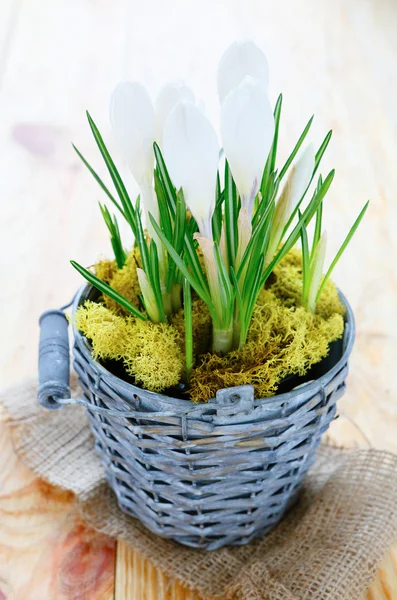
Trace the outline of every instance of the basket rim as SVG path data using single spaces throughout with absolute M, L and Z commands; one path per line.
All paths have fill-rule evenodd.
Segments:
M 108 381 L 112 382 L 119 388 L 124 389 L 127 393 L 139 395 L 143 391 L 154 399 L 161 397 L 162 401 L 173 406 L 186 407 L 194 405 L 197 408 L 207 406 L 209 402 L 214 402 L 212 397 L 206 402 L 194 403 L 190 400 L 172 397 L 158 392 L 153 392 L 128 382 L 115 375 L 92 357 L 91 350 L 89 343 L 85 336 L 76 328 L 75 321 L 73 317 L 82 300 L 87 297 L 93 286 L 88 284 L 80 287 L 73 300 L 72 309 L 72 328 L 75 341 L 79 344 L 79 348 L 88 362 L 92 363 L 96 372 L 103 375 Z M 294 388 L 290 391 L 267 398 L 255 399 L 255 402 L 265 401 L 269 402 L 270 398 L 277 398 L 278 402 L 282 402 L 290 400 L 291 398 L 302 394 L 315 393 L 327 385 L 332 378 L 344 367 L 351 353 L 354 343 L 356 329 L 355 324 L 354 314 L 351 307 L 344 294 L 338 289 L 339 296 L 346 310 L 344 321 L 343 344 L 343 352 L 339 360 L 328 371 L 318 378 L 304 383 Z M 233 389 L 231 388 L 220 388 L 218 392 L 222 389 Z

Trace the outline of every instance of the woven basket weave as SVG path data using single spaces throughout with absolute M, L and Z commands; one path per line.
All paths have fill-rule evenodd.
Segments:
M 335 415 L 335 403 L 344 393 L 348 359 L 354 340 L 354 318 L 347 302 L 341 293 L 341 298 L 346 307 L 345 330 L 339 356 L 325 374 L 286 393 L 263 399 L 254 399 L 253 387 L 247 386 L 219 390 L 215 399 L 199 404 L 147 391 L 121 380 L 92 359 L 89 342 L 74 329 L 74 366 L 84 393 L 81 399 L 71 399 L 68 387 L 68 359 L 67 323 L 62 311 L 49 311 L 43 315 L 41 321 L 39 401 L 48 408 L 57 408 L 65 404 L 76 403 L 86 406 L 97 448 L 104 465 L 108 482 L 116 494 L 120 508 L 127 513 L 140 519 L 152 532 L 190 546 L 210 550 L 227 545 L 245 544 L 256 537 L 262 536 L 275 526 L 295 500 L 307 471 L 313 462 L 322 435 Z M 73 311 L 88 297 L 91 288 L 83 288 L 74 300 Z

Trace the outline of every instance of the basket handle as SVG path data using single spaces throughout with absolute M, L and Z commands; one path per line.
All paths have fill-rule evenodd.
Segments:
M 62 400 L 70 399 L 71 395 L 69 386 L 70 366 L 68 327 L 68 321 L 66 316 L 62 310 L 50 310 L 43 313 L 39 321 L 40 327 L 39 358 L 38 364 L 39 376 L 38 400 L 41 405 L 48 409 L 57 409 L 68 402 Z

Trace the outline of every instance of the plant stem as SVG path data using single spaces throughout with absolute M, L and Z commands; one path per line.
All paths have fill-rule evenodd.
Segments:
M 234 349 L 238 349 L 240 345 L 241 329 L 241 323 L 238 309 L 236 308 L 233 323 L 233 347 Z
M 224 355 L 231 351 L 233 347 L 233 329 L 232 324 L 229 328 L 225 329 L 220 329 L 213 327 L 213 334 L 212 351 L 219 354 Z
M 171 300 L 173 314 L 179 311 L 182 307 L 181 296 L 182 285 L 178 283 L 174 283 L 172 287 L 171 294 Z
M 171 293 L 165 291 L 167 290 L 163 289 L 162 290 L 162 297 L 165 315 L 167 316 L 171 315 L 173 311 L 172 304 L 172 298 Z

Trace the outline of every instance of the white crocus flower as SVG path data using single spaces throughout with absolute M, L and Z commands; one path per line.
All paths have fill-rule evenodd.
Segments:
M 274 118 L 272 109 L 266 93 L 262 86 L 254 79 L 247 76 L 240 85 L 228 94 L 221 107 L 221 130 L 224 153 L 229 165 L 241 199 L 242 207 L 247 209 L 250 219 L 252 216 L 253 204 L 260 185 L 263 172 L 272 143 L 274 135 Z
M 267 60 L 262 50 L 251 41 L 247 40 L 237 41 L 230 45 L 221 58 L 218 69 L 217 78 L 218 95 L 222 104 L 226 96 L 244 80 L 246 76 L 250 76 L 266 89 L 268 85 L 269 76 Z
M 168 265 L 167 256 L 164 248 L 150 221 L 149 214 L 151 214 L 158 223 L 159 219 L 159 209 L 153 183 L 154 159 L 153 145 L 155 140 L 156 126 L 154 109 L 149 94 L 143 85 L 138 82 L 122 82 L 117 85 L 111 97 L 110 108 L 110 119 L 113 131 L 117 142 L 126 159 L 131 172 L 140 189 L 141 198 L 145 215 L 146 224 L 150 238 L 156 243 L 159 261 L 160 283 L 164 306 L 167 315 L 171 310 L 171 300 L 166 290 L 166 281 Z M 139 282 L 148 312 L 154 321 L 159 320 L 158 314 L 155 314 L 154 295 L 146 276 L 148 274 L 140 274 Z
M 171 178 L 175 186 L 183 189 L 185 201 L 197 223 L 201 235 L 212 239 L 211 221 L 215 203 L 217 170 L 219 157 L 219 146 L 216 134 L 211 123 L 198 107 L 188 101 L 180 100 L 171 112 L 164 126 L 163 139 L 163 148 L 165 160 Z
M 149 212 L 158 220 L 158 208 L 153 189 L 153 179 L 154 161 L 153 144 L 155 140 L 156 129 L 154 108 L 149 95 L 144 86 L 138 82 L 122 82 L 117 85 L 112 94 L 110 105 L 110 121 L 117 142 L 126 159 L 131 172 L 140 189 L 146 216 L 146 222 L 149 228 L 150 222 L 147 217 Z
M 266 264 L 270 263 L 282 239 L 284 229 L 289 220 L 292 213 L 304 194 L 311 180 L 315 164 L 315 152 L 313 144 L 309 144 L 304 151 L 299 159 L 290 171 L 287 180 L 277 201 L 272 226 L 270 240 L 265 262 Z
M 310 266 L 310 285 L 308 297 L 308 305 L 307 307 L 310 312 L 315 313 L 316 309 L 317 297 L 318 292 L 322 280 L 324 269 L 325 256 L 326 252 L 327 236 L 326 232 L 324 230 L 313 253 Z
M 138 281 L 141 292 L 146 310 L 151 321 L 156 323 L 161 321 L 158 308 L 154 292 L 152 287 L 148 280 L 146 273 L 140 268 L 136 268 L 137 273 Z
M 187 86 L 181 82 L 170 82 L 161 87 L 154 104 L 156 120 L 156 140 L 161 148 L 162 146 L 163 132 L 165 123 L 169 115 L 179 100 L 185 100 L 195 103 L 195 97 L 193 91 Z

